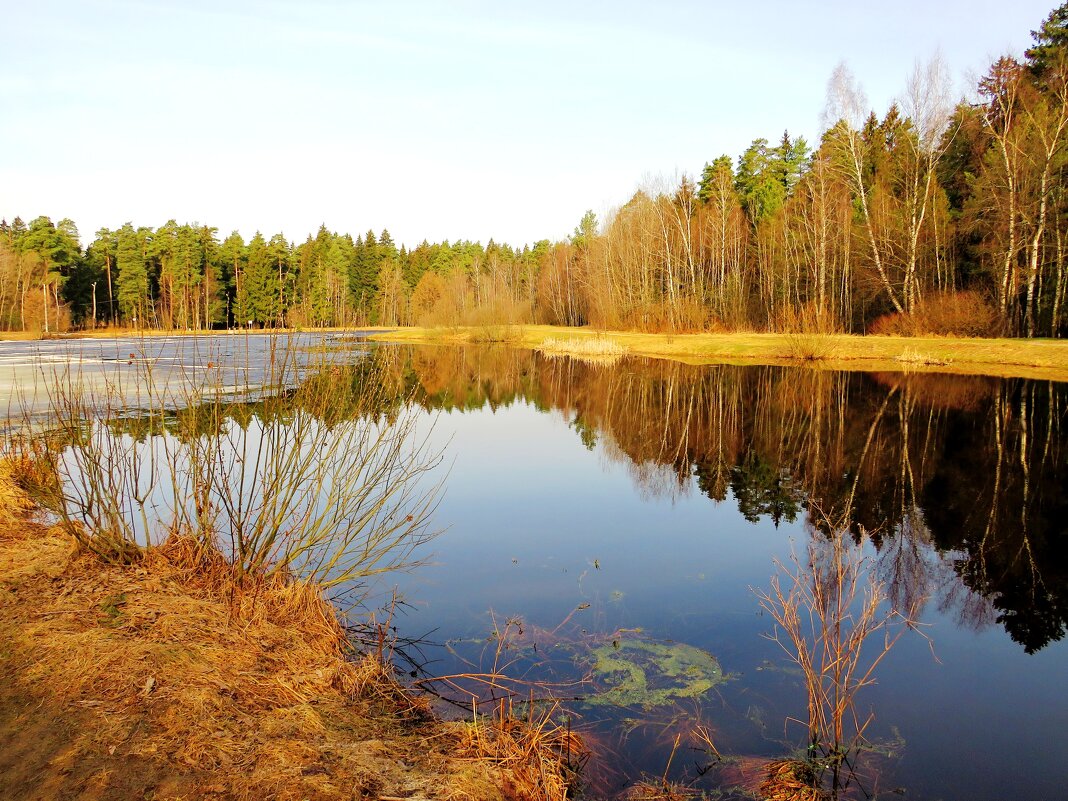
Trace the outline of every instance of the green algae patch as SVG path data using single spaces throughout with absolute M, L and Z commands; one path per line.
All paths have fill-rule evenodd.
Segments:
M 646 710 L 669 705 L 683 699 L 699 697 L 726 679 L 719 662 L 709 652 L 683 643 L 663 644 L 631 639 L 617 640 L 591 651 L 594 661 L 592 671 L 594 682 L 604 690 L 586 699 L 586 703 L 593 706 L 639 707 Z

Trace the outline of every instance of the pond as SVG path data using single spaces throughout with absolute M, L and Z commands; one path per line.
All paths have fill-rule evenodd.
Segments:
M 418 553 L 424 564 L 364 588 L 367 604 L 385 603 L 395 587 L 402 600 L 391 618 L 417 680 L 505 665 L 510 676 L 566 699 L 562 711 L 592 746 L 585 781 L 589 797 L 611 797 L 640 777 L 670 778 L 716 797 L 748 797 L 755 764 L 804 751 L 808 742 L 805 674 L 771 636 L 777 625 L 759 598 L 794 569 L 841 531 L 881 585 L 887 608 L 910 609 L 916 630 L 889 629 L 901 635 L 876 668 L 848 714 L 868 723 L 844 796 L 928 799 L 1061 798 L 1066 763 L 1068 647 L 1063 638 L 1068 610 L 1066 384 L 934 374 L 835 372 L 809 368 L 701 366 L 634 358 L 599 364 L 498 347 L 376 346 L 333 339 L 331 376 L 302 372 L 300 382 L 328 381 L 321 394 L 355 389 L 368 375 L 387 376 L 391 396 L 415 409 L 432 449 L 445 451 L 447 474 L 432 522 L 442 532 Z M 125 344 L 38 345 L 31 357 L 125 351 Z M 203 367 L 207 357 L 175 342 L 156 345 L 162 355 Z M 867 659 L 880 654 L 882 632 L 863 648 Z M 218 337 L 213 352 L 230 352 Z
M 694 366 L 636 358 L 605 366 L 507 349 L 397 348 L 390 353 L 454 461 L 436 520 L 448 528 L 433 544 L 433 562 L 398 581 L 409 606 L 397 619 L 401 633 L 448 644 L 423 652 L 439 674 L 486 662 L 496 651 L 486 638 L 511 617 L 523 621 L 515 656 L 534 676 L 566 681 L 588 674 L 607 657 L 634 664 L 621 640 L 697 649 L 714 657 L 725 679 L 703 677 L 707 691 L 637 699 L 626 671 L 608 677 L 608 698 L 629 702 L 613 714 L 609 705 L 575 702 L 576 725 L 590 727 L 603 761 L 599 789 L 607 794 L 640 774 L 663 777 L 678 733 L 684 734 L 669 773 L 710 791 L 738 783 L 728 767 L 710 769 L 706 751 L 687 749 L 687 732 L 703 725 L 722 756 L 775 758 L 805 743 L 806 705 L 802 673 L 766 635 L 775 628 L 753 591 L 767 589 L 777 567 L 820 535 L 811 500 L 826 514 L 848 513 L 853 532 L 865 531 L 875 571 L 898 607 L 915 609 L 923 634 L 904 634 L 857 697 L 858 714 L 872 716 L 866 773 L 854 791 L 928 799 L 1062 798 L 1068 719 L 1066 621 L 1068 568 L 1065 415 L 1068 387 L 1061 384 L 942 375 L 846 373 L 783 367 Z M 599 691 L 596 677 L 578 693 Z M 530 651 L 541 638 L 540 660 Z

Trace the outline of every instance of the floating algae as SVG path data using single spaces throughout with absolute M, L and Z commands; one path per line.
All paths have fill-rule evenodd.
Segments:
M 726 679 L 716 658 L 702 649 L 681 643 L 667 644 L 652 643 L 634 639 L 619 639 L 592 651 L 594 680 L 606 689 L 587 699 L 586 704 L 597 706 L 640 707 L 647 710 L 672 704 L 683 699 L 698 697 Z

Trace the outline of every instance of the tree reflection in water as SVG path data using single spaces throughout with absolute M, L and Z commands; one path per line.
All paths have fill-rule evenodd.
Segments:
M 812 543 L 829 542 L 840 528 L 823 525 L 813 510 L 817 504 L 831 520 L 846 520 L 846 538 L 859 545 L 869 531 L 873 572 L 890 606 L 918 618 L 929 604 L 975 630 L 999 624 L 1029 654 L 1064 636 L 1068 607 L 1068 541 L 1063 531 L 1068 512 L 1063 486 L 1066 385 L 1056 383 L 930 374 L 867 374 L 768 366 L 704 366 L 631 358 L 609 367 L 501 347 L 383 347 L 352 364 L 338 364 L 312 377 L 292 397 L 298 406 L 304 397 L 332 397 L 331 419 L 367 412 L 344 402 L 362 382 L 373 380 L 383 385 L 381 414 L 393 414 L 407 401 L 431 410 L 495 409 L 521 402 L 562 417 L 582 444 L 610 463 L 624 465 L 641 496 L 672 499 L 699 492 L 718 503 L 733 502 L 745 519 L 786 523 L 805 520 Z M 692 717 L 658 720 L 669 748 Z M 240 412 L 252 416 L 267 413 L 250 403 Z M 199 427 L 177 424 L 184 411 L 176 412 L 175 431 Z
M 1068 495 L 1064 491 L 1066 386 L 1058 383 L 939 374 L 864 374 L 769 366 L 694 366 L 661 360 L 627 359 L 615 366 L 594 365 L 505 348 L 381 348 L 373 357 L 390 361 L 398 398 L 408 397 L 433 410 L 494 407 L 522 400 L 562 414 L 586 445 L 598 442 L 606 458 L 626 463 L 639 490 L 647 496 L 670 497 L 698 489 L 716 502 L 732 497 L 745 517 L 792 521 L 816 498 L 831 518 L 849 517 L 854 538 L 870 530 L 877 550 L 877 569 L 895 605 L 912 609 L 917 599 L 929 598 L 976 630 L 997 622 L 1030 654 L 1064 636 L 1068 610 L 1068 539 L 1062 535 L 1068 516 Z

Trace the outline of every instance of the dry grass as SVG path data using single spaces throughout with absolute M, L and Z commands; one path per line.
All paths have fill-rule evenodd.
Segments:
M 640 781 L 629 788 L 625 797 L 627 801 L 694 801 L 702 797 L 701 793 L 683 785 L 651 781 Z
M 548 336 L 537 346 L 537 350 L 551 357 L 566 356 L 594 363 L 614 363 L 624 356 L 629 348 L 612 339 L 597 337 L 573 337 L 562 339 Z
M 833 796 L 819 786 L 819 778 L 810 764 L 802 760 L 790 759 L 778 759 L 770 761 L 763 757 L 741 756 L 728 759 L 720 773 L 720 780 L 724 785 L 735 789 L 747 797 L 771 801 L 829 801 Z
M 927 364 L 909 364 L 909 370 L 1057 380 L 1068 380 L 1068 341 L 938 337 L 864 336 L 841 334 L 806 334 L 807 350 L 818 347 L 820 367 L 848 370 L 903 370 L 903 363 L 897 358 L 908 349 L 919 354 Z M 797 356 L 796 335 L 742 332 L 698 334 L 651 334 L 629 331 L 610 331 L 554 326 L 531 325 L 523 327 L 521 340 L 515 345 L 537 349 L 546 339 L 597 338 L 611 340 L 635 355 L 671 359 L 694 364 L 726 363 L 745 364 L 785 364 L 816 360 Z M 437 330 L 415 328 L 404 328 L 371 337 L 377 340 L 416 343 L 444 342 Z M 465 342 L 465 329 L 450 329 L 448 342 Z
M 818 778 L 809 764 L 800 760 L 783 759 L 770 762 L 765 766 L 765 777 L 758 787 L 759 797 L 767 801 L 823 801 L 830 798 L 830 794 L 818 787 Z
M 788 333 L 783 335 L 792 358 L 801 361 L 822 361 L 833 355 L 833 343 L 826 335 L 807 333 Z
M 950 364 L 950 360 L 933 355 L 929 353 L 924 353 L 911 348 L 905 348 L 899 355 L 895 357 L 895 361 L 910 365 L 922 365 L 920 366 L 933 365 L 942 366 Z
M 534 801 L 555 801 L 568 798 L 571 776 L 560 767 L 581 764 L 585 751 L 583 741 L 569 727 L 554 721 L 555 704 L 539 707 L 532 703 L 525 704 L 525 713 L 519 715 L 511 699 L 501 699 L 489 715 L 479 716 L 471 723 L 465 726 L 464 749 L 470 757 L 480 763 L 489 761 L 498 766 L 505 776 L 512 791 L 517 797 Z
M 336 798 L 563 799 L 567 790 L 525 796 L 516 786 L 522 773 L 537 772 L 546 786 L 561 770 L 537 739 L 551 739 L 545 729 L 508 728 L 512 757 L 473 760 L 470 727 L 434 721 L 425 703 L 402 689 L 379 657 L 354 655 L 334 611 L 315 586 L 273 578 L 236 582 L 232 566 L 217 553 L 188 538 L 172 538 L 131 565 L 104 565 L 58 529 L 35 521 L 17 472 L 5 466 L 0 472 L 0 670 L 7 679 L 0 691 L 0 767 L 7 798 L 66 797 L 91 784 L 96 794 L 83 797 L 227 798 L 332 799 Z
M 19 524 L 34 511 L 35 505 L 25 486 L 28 479 L 35 480 L 38 469 L 36 464 L 31 461 L 14 463 L 8 460 L 0 459 L 0 526 L 7 527 Z

